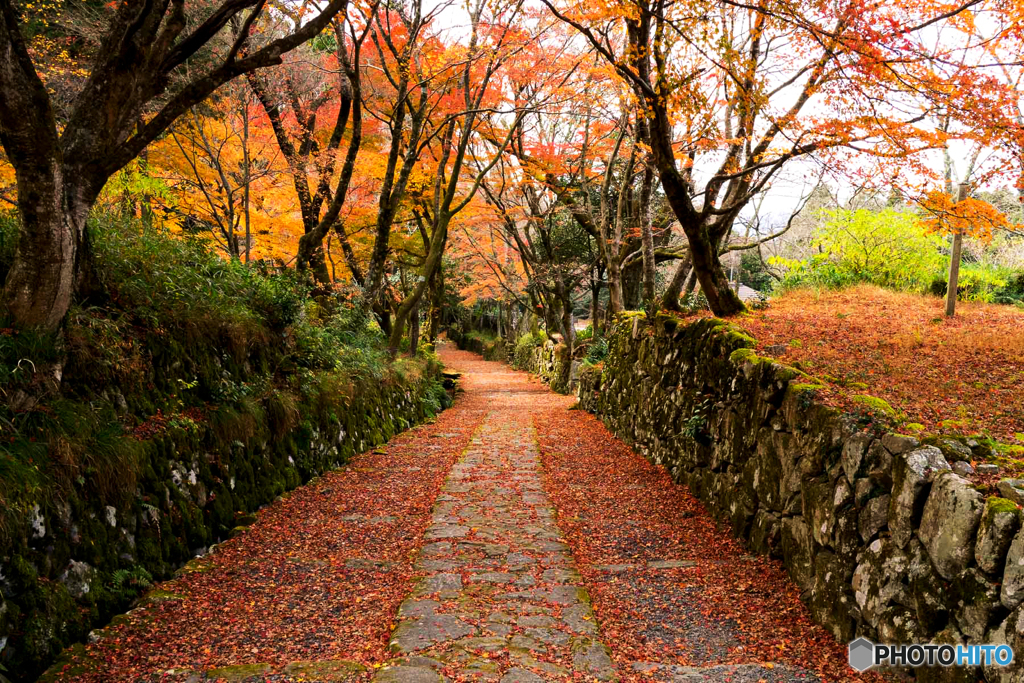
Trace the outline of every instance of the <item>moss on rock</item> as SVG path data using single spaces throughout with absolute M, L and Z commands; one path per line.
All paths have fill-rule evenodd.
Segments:
M 898 419 L 899 414 L 886 400 L 866 394 L 859 394 L 851 396 L 851 400 L 858 404 L 862 405 L 869 411 L 876 414 L 881 415 L 893 420 Z

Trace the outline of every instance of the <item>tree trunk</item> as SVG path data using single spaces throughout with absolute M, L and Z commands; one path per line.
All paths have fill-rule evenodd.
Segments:
M 620 265 L 617 258 L 612 254 L 607 260 L 607 277 L 609 293 L 609 308 L 612 315 L 622 312 L 625 308 L 622 283 L 622 275 Z
M 599 277 L 592 280 L 590 288 L 592 297 L 590 314 L 591 316 L 591 325 L 594 338 L 600 336 L 601 327 L 600 318 L 600 293 L 602 288 L 602 284 Z
M 410 339 L 410 345 L 409 350 L 411 355 L 417 356 L 420 332 L 419 305 L 412 310 L 410 317 L 410 331 L 409 335 Z
M 429 321 L 429 338 L 432 343 L 436 342 L 437 338 L 440 333 L 443 301 L 443 293 L 444 289 L 442 269 L 438 269 L 432 276 L 430 280 L 431 293 L 430 298 Z
M 680 298 L 684 287 L 691 273 L 692 267 L 689 257 L 680 261 L 667 288 L 662 297 L 661 303 L 661 307 L 666 310 L 673 311 L 680 311 Z
M 394 322 L 389 339 L 389 350 L 393 354 L 397 351 L 410 314 L 418 305 L 427 288 L 429 281 L 441 267 L 443 253 L 447 242 L 448 223 L 445 219 L 436 224 L 431 234 L 430 245 L 423 268 L 423 279 L 416 283 L 411 294 L 405 297 L 396 310 Z
M 950 267 L 948 277 L 945 316 L 954 317 L 958 292 L 958 283 L 962 252 L 963 234 L 958 232 L 954 234 L 953 238 Z M 960 183 L 958 190 L 957 203 L 966 200 L 970 194 L 970 183 Z
M 962 234 L 958 232 L 953 237 L 951 260 L 948 277 L 945 312 L 946 317 L 954 317 L 958 291 L 958 281 L 962 251 L 962 242 L 963 238 Z
M 650 161 L 646 166 L 641 193 L 641 213 L 640 217 L 643 266 L 643 299 L 645 306 L 655 302 L 655 261 L 653 231 L 653 218 L 650 198 L 653 191 L 654 171 Z
M 685 231 L 688 238 L 692 263 L 697 279 L 712 311 L 718 316 L 729 316 L 743 312 L 745 308 L 737 293 L 729 286 L 729 282 L 719 258 L 717 244 L 708 237 L 706 230 L 693 228 Z
M 18 201 L 21 225 L 14 261 L 5 281 L 3 291 L 3 306 L 13 325 L 21 329 L 33 328 L 51 332 L 58 330 L 70 305 L 77 276 L 80 259 L 88 256 L 80 252 L 90 205 L 77 188 L 65 187 L 64 170 L 57 161 L 47 162 L 40 160 L 31 179 L 24 173 L 18 176 Z

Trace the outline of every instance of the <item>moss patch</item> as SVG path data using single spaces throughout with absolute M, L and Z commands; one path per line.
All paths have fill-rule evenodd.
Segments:
M 885 400 L 877 397 L 865 394 L 861 394 L 850 397 L 854 402 L 863 406 L 870 412 L 882 415 L 896 421 L 899 417 L 899 413 Z
M 270 673 L 272 669 L 271 664 L 259 663 L 245 664 L 233 665 L 211 669 L 206 672 L 207 677 L 211 679 L 232 682 L 241 681 L 254 676 L 262 676 Z

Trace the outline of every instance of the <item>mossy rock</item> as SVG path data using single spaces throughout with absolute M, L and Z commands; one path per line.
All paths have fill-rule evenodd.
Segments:
M 206 671 L 206 675 L 208 679 L 231 682 L 242 681 L 255 676 L 264 676 L 272 672 L 272 665 L 264 663 L 254 663 L 252 664 L 245 664 L 231 665 L 217 668 Z
M 37 679 L 37 683 L 56 683 L 60 681 L 74 680 L 91 672 L 96 668 L 97 662 L 86 654 L 85 646 L 80 643 L 76 643 L 63 651 L 48 669 Z
M 182 601 L 186 599 L 185 595 L 159 589 L 154 589 L 149 592 L 141 599 L 139 604 L 142 606 L 174 601 Z
M 899 420 L 899 414 L 888 402 L 880 398 L 866 394 L 858 394 L 851 397 L 854 402 L 864 406 L 869 412 L 884 416 L 892 420 Z
M 813 394 L 826 387 L 820 383 L 801 383 L 791 382 L 788 386 L 788 390 L 798 394 L 808 393 Z
M 766 362 L 767 360 L 757 355 L 753 348 L 745 347 L 734 350 L 729 357 L 730 362 L 736 365 L 741 365 L 747 362 L 755 363 Z
M 993 517 L 997 514 L 1004 513 L 1019 514 L 1020 510 L 1016 503 L 1008 499 L 996 496 L 992 496 L 985 500 L 985 509 L 983 515 L 983 519 Z
M 356 662 L 344 660 L 329 660 L 325 661 L 294 662 L 285 666 L 281 672 L 287 676 L 293 676 L 303 680 L 312 680 L 336 683 L 340 683 L 357 680 L 364 672 L 369 671 L 367 667 Z

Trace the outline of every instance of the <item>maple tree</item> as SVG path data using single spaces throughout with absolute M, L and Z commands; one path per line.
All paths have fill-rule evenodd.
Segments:
M 203 107 L 193 107 L 171 128 L 170 133 L 149 149 L 148 162 L 176 191 L 176 201 L 167 207 L 167 213 L 181 217 L 181 222 L 187 230 L 207 232 L 229 257 L 249 262 L 256 232 L 270 231 L 265 226 L 274 214 L 263 198 L 273 190 L 280 169 L 271 142 L 261 137 L 253 119 L 257 112 L 251 93 L 244 83 L 235 83 L 219 92 L 218 100 Z
M 330 280 L 322 244 L 329 231 L 336 230 L 354 278 L 361 279 L 346 234 L 338 220 L 348 195 L 363 137 L 363 105 L 361 79 L 361 50 L 377 10 L 377 3 L 365 7 L 355 7 L 350 16 L 347 8 L 332 23 L 333 53 L 329 63 L 321 66 L 338 73 L 337 84 L 324 84 L 316 67 L 310 68 L 309 62 L 317 63 L 316 54 L 304 54 L 291 58 L 286 66 L 247 74 L 247 79 L 272 127 L 279 149 L 286 160 L 301 213 L 303 233 L 299 239 L 295 261 L 298 269 L 303 270 L 310 266 L 317 280 L 324 284 Z M 332 127 L 324 132 L 317 129 L 317 119 L 331 109 L 336 110 Z M 343 157 L 340 150 L 347 131 L 347 144 Z
M 962 183 L 955 199 L 947 192 L 932 191 L 926 195 L 921 205 L 926 214 L 922 221 L 927 230 L 953 236 L 947 287 L 945 315 L 951 318 L 955 313 L 963 240 L 965 236 L 970 236 L 986 241 L 991 241 L 994 230 L 1008 230 L 1013 228 L 1005 215 L 988 202 L 976 199 L 970 196 L 970 184 Z
M 58 337 L 74 294 L 98 285 L 92 264 L 87 218 L 109 179 L 138 157 L 181 116 L 239 75 L 280 62 L 282 55 L 318 35 L 345 6 L 347 0 L 334 0 L 292 23 L 267 6 L 266 0 L 225 0 L 215 3 L 169 0 L 142 3 L 125 1 L 104 7 L 97 40 L 86 45 L 81 59 L 83 76 L 76 80 L 67 108 L 42 79 L 24 34 L 14 0 L 1 0 L 0 11 L 0 142 L 15 174 L 18 206 L 17 243 L 0 298 L 8 325 Z M 40 396 L 60 386 L 66 353 L 33 367 L 33 380 L 9 395 L 8 406 L 17 411 L 34 407 Z M 256 33 L 268 37 L 257 45 L 249 39 Z
M 989 115 L 988 123 L 1004 122 L 1010 100 L 1000 82 L 950 57 L 947 48 L 934 46 L 929 30 L 952 23 L 977 2 L 951 7 L 923 0 L 896 4 L 868 4 L 852 0 L 834 6 L 765 0 L 747 6 L 701 0 L 687 3 L 641 0 L 610 6 L 543 0 L 550 10 L 577 30 L 630 87 L 650 133 L 651 154 L 667 200 L 686 235 L 691 266 L 711 307 L 718 315 L 739 312 L 744 307 L 728 285 L 718 252 L 741 211 L 794 160 L 813 155 L 818 161 L 836 163 L 852 153 L 871 157 L 890 179 L 893 159 L 911 166 L 915 153 L 941 145 L 941 135 L 922 123 L 929 116 L 963 108 L 966 100 Z

